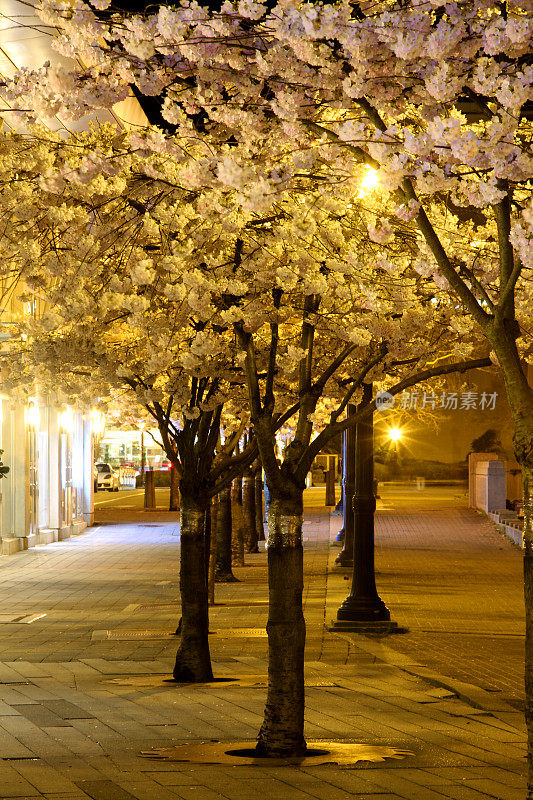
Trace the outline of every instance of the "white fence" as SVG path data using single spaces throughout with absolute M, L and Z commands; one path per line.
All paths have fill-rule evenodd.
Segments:
M 136 479 L 137 471 L 132 467 L 119 467 L 118 471 L 119 475 L 119 485 L 125 488 L 136 487 Z

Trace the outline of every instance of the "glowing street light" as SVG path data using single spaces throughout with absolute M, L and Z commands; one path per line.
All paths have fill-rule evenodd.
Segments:
M 64 433 L 69 434 L 73 432 L 75 423 L 73 410 L 68 406 L 60 413 L 60 427 Z
M 364 196 L 378 187 L 379 183 L 379 177 L 378 173 L 375 169 L 371 167 L 367 167 L 364 175 L 361 181 L 360 186 L 360 190 L 358 196 L 360 198 L 364 197 Z
M 93 435 L 95 440 L 99 441 L 102 436 L 104 432 L 105 426 L 105 417 L 103 413 L 97 409 L 93 409 L 90 413 L 91 423 L 91 427 Z
M 397 442 L 401 439 L 402 435 L 402 431 L 399 427 L 394 427 L 389 430 L 389 431 L 388 435 L 392 442 Z
M 37 405 L 34 401 L 30 401 L 26 414 L 26 419 L 28 426 L 36 430 L 39 428 L 40 417 L 39 413 L 39 409 Z

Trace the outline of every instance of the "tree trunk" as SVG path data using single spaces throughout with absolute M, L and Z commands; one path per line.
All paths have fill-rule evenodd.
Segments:
M 527 796 L 528 800 L 533 800 L 533 466 L 526 467 L 522 467 L 523 485 L 524 531 L 524 585 L 526 620 L 525 665 L 525 682 L 526 704 L 525 712 L 528 735 L 528 791 Z
M 515 429 L 513 438 L 515 455 L 522 469 L 524 525 L 523 536 L 524 551 L 523 558 L 525 610 L 525 694 L 526 698 L 525 715 L 528 737 L 528 800 L 533 800 L 533 408 L 525 417 L 520 413 L 514 415 L 515 423 Z
M 169 511 L 175 511 L 179 510 L 180 503 L 179 484 L 179 476 L 177 470 L 173 466 L 170 471 L 170 492 Z
M 213 680 L 208 640 L 209 623 L 208 618 L 208 604 L 205 557 L 205 518 L 207 503 L 203 505 L 187 497 L 182 497 L 181 520 L 181 541 L 180 586 L 182 612 L 181 629 L 181 642 L 177 653 L 173 675 L 176 680 L 182 682 L 204 682 Z
M 525 715 L 528 737 L 528 782 L 527 799 L 533 800 L 533 388 L 529 384 L 518 354 L 515 341 L 511 339 L 504 329 L 496 329 L 489 338 L 494 347 L 505 383 L 510 407 L 514 422 L 513 443 L 515 456 L 522 469 L 524 522 L 523 541 L 524 546 L 523 561 L 525 609 Z
M 260 467 L 255 476 L 255 513 L 256 525 L 257 541 L 265 541 L 265 535 L 263 521 L 263 488 L 262 471 Z
M 302 505 L 303 491 L 299 494 L 289 499 L 272 496 L 268 516 L 268 538 L 267 543 L 269 586 L 269 616 L 267 626 L 269 654 L 268 691 L 263 724 L 259 732 L 256 750 L 260 756 L 295 756 L 305 753 L 306 747 L 304 735 L 304 668 L 305 624 L 302 608 L 303 569 L 302 528 Z
M 231 506 L 231 489 L 228 487 L 220 492 L 216 520 L 216 528 L 215 533 L 216 537 L 215 552 L 215 573 L 214 577 L 216 582 L 234 582 L 237 580 L 232 572 L 232 529 Z
M 247 470 L 243 478 L 243 513 L 246 550 L 249 553 L 259 553 L 256 524 L 255 499 L 255 478 L 252 472 Z
M 207 562 L 207 575 L 208 597 L 208 605 L 214 606 L 215 602 L 215 574 L 216 552 L 216 521 L 218 509 L 218 497 L 214 497 L 211 502 L 209 511 L 210 527 L 210 535 Z
M 232 484 L 231 499 L 232 527 L 232 563 L 236 566 L 245 566 L 244 549 L 244 526 L 243 513 L 242 490 L 242 477 L 234 479 Z

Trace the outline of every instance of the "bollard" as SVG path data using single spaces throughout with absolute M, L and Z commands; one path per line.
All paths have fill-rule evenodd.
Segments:
M 325 506 L 335 506 L 335 469 L 330 469 L 325 472 L 326 484 L 326 493 Z
M 155 495 L 155 474 L 151 468 L 149 471 L 145 473 L 145 479 L 144 508 L 148 510 L 153 510 L 156 508 Z

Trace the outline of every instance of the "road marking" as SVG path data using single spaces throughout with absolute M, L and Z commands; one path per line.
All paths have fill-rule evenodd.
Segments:
M 96 500 L 95 498 L 94 504 L 95 506 L 118 501 L 118 500 L 122 500 L 126 499 L 122 496 L 118 497 L 114 497 L 110 499 L 104 500 Z M 139 492 L 133 495 L 130 495 L 130 497 L 135 497 L 142 496 L 143 492 Z

